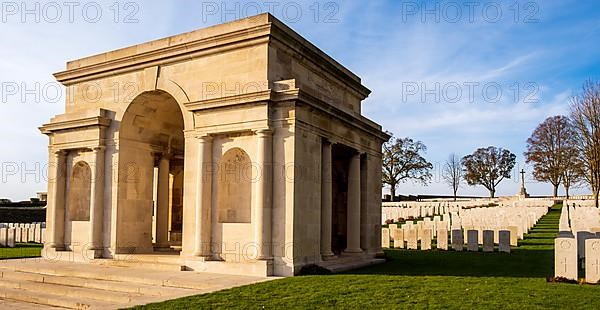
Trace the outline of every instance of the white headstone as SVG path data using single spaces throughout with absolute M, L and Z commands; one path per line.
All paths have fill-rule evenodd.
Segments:
M 404 231 L 401 229 L 396 228 L 391 231 L 391 233 L 393 236 L 394 248 L 399 248 L 403 249 L 404 247 Z
M 0 247 L 6 247 L 7 245 L 7 234 L 8 228 L 3 225 L 0 228 Z
M 559 237 L 555 239 L 555 277 L 559 277 L 564 278 L 571 280 L 577 280 L 578 274 L 578 270 L 577 265 L 578 261 L 577 254 L 577 243 L 575 237 Z
M 417 233 L 417 229 L 415 227 L 411 227 L 411 228 L 404 232 L 406 233 L 407 249 L 411 249 L 415 250 L 418 249 Z
M 7 242 L 6 242 L 8 247 L 13 248 L 16 246 L 15 240 L 15 236 L 16 230 L 14 227 L 9 227 L 7 233 Z
M 382 228 L 382 247 L 385 248 L 389 248 L 390 246 L 390 233 L 389 228 Z
M 518 246 L 518 235 L 519 227 L 517 226 L 509 226 L 507 227 L 510 232 L 510 246 Z
M 458 229 L 453 229 L 452 232 L 452 248 L 456 251 L 462 251 L 463 249 L 464 244 L 463 239 L 463 234 L 462 230 Z
M 486 252 L 493 252 L 494 250 L 494 231 L 492 230 L 484 230 L 483 233 L 483 251 Z
M 448 248 L 448 231 L 446 227 L 439 227 L 437 230 L 437 249 L 443 250 L 447 250 Z
M 511 231 L 507 230 L 500 230 L 499 233 L 499 251 L 502 252 L 510 253 L 511 249 L 510 246 L 511 235 Z
M 585 278 L 587 283 L 596 284 L 600 282 L 600 239 L 596 238 L 588 238 L 585 242 Z
M 478 241 L 478 230 L 472 230 L 472 229 L 467 231 L 467 236 L 468 240 L 467 245 L 467 250 L 477 252 L 479 248 Z
M 423 233 L 421 241 L 421 250 L 431 250 L 432 236 L 432 230 L 428 228 L 424 228 L 426 229 L 423 229 Z

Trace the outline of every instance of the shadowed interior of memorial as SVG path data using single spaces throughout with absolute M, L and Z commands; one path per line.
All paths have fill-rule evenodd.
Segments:
M 183 193 L 184 123 L 180 107 L 174 98 L 162 91 L 154 91 L 141 94 L 132 101 L 123 116 L 119 129 L 119 179 L 117 217 L 117 253 L 141 253 L 152 252 L 155 248 L 169 249 L 171 245 L 181 246 L 181 237 L 183 201 Z
M 351 155 L 354 151 L 352 149 L 341 144 L 334 144 L 332 147 L 332 198 L 332 252 L 339 256 L 347 246 L 347 210 L 348 188 L 348 172 L 350 163 Z

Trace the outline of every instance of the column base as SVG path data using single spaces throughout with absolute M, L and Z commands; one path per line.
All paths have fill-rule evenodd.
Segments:
M 359 248 L 360 249 L 345 249 L 343 252 L 344 255 L 360 255 L 364 253 L 364 251 L 363 250 Z
M 166 244 L 161 244 L 163 245 L 154 245 L 153 247 L 154 251 L 160 252 L 164 252 L 171 251 L 171 249 L 170 245 Z
M 323 261 L 327 261 L 334 260 L 338 258 L 334 253 L 329 253 L 331 254 L 322 254 L 321 257 Z
M 51 243 L 45 248 L 52 249 L 55 251 L 65 251 L 65 246 L 63 245 L 58 244 L 54 243 Z
M 101 258 L 103 257 L 103 249 L 99 248 L 100 249 L 91 248 L 93 249 L 85 249 L 81 251 L 83 252 L 82 254 L 85 258 L 87 260 L 91 260 Z

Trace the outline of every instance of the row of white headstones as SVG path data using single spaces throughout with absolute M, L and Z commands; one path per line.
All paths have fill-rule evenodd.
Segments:
M 577 280 L 580 267 L 585 270 L 585 281 L 588 283 L 600 283 L 600 210 L 594 207 L 588 206 L 583 206 L 565 205 L 562 209 L 559 225 L 559 232 L 558 236 L 555 240 L 555 277 L 571 280 Z
M 388 228 L 382 228 L 382 248 L 390 248 L 393 240 L 393 248 L 400 248 L 428 250 L 432 250 L 432 239 L 437 239 L 437 249 L 448 250 L 448 233 L 451 232 L 451 245 L 453 250 L 462 251 L 466 243 L 468 251 L 479 251 L 479 245 L 483 245 L 483 251 L 488 252 L 494 251 L 494 245 L 498 243 L 498 250 L 502 252 L 510 252 L 510 246 L 518 246 L 518 240 L 523 239 L 524 235 L 536 224 L 538 220 L 548 212 L 548 207 L 482 207 L 465 209 L 459 208 L 457 212 L 452 212 L 439 216 L 427 217 L 417 222 L 409 221 L 401 225 L 389 224 Z
M 36 243 L 45 243 L 45 234 L 46 230 L 45 223 L 32 223 L 28 224 L 20 223 L 0 223 L 0 247 L 8 247 L 12 248 L 16 246 L 16 243 L 25 243 L 29 242 Z
M 416 218 L 424 218 L 439 215 L 447 214 L 451 212 L 458 212 L 462 208 L 459 206 L 442 206 L 438 205 L 432 206 L 413 206 L 407 205 L 390 207 L 392 206 L 382 206 L 382 224 L 386 224 L 386 221 L 391 220 L 396 221 L 401 218 L 403 219 Z

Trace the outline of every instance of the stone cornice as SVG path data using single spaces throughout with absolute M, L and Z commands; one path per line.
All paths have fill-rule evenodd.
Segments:
M 358 77 L 270 14 L 262 14 L 250 18 L 203 29 L 150 42 L 70 62 L 66 71 L 53 74 L 58 81 L 67 86 L 95 79 L 142 70 L 148 67 L 171 64 L 184 61 L 202 56 L 260 44 L 266 44 L 273 40 L 280 42 L 325 71 L 342 81 L 346 85 L 364 97 L 368 96 L 370 92 L 361 82 Z
M 378 138 L 383 141 L 387 141 L 390 137 L 387 133 L 383 132 L 381 127 L 372 121 L 362 116 L 349 113 L 329 104 L 328 104 L 304 91 L 297 89 L 288 90 L 279 92 L 274 92 L 273 101 L 284 101 L 297 100 L 333 117 L 343 120 L 345 123 L 355 127 L 370 135 Z
M 302 57 L 309 60 L 314 64 L 343 82 L 343 84 L 358 93 L 363 99 L 369 96 L 371 92 L 368 88 L 362 85 L 360 78 L 344 67 L 317 47 L 286 26 L 282 23 L 278 21 L 273 24 L 278 26 L 271 28 L 271 38 L 293 50 Z
M 111 120 L 107 118 L 100 116 L 96 116 L 92 117 L 84 118 L 79 119 L 48 123 L 38 128 L 42 133 L 47 135 L 59 131 L 69 130 L 81 128 L 86 127 L 106 127 L 110 126 Z
M 255 45 L 268 43 L 269 24 L 253 28 L 199 40 L 161 48 L 154 50 L 101 62 L 94 64 L 60 72 L 54 74 L 54 77 L 60 82 L 66 86 L 99 78 L 138 71 L 152 66 L 165 65 L 180 62 L 199 57 Z
M 185 104 L 186 108 L 190 111 L 194 111 L 210 109 L 224 107 L 257 102 L 267 102 L 272 99 L 272 92 L 273 91 L 269 90 L 262 91 L 249 93 L 229 96 L 192 102 Z

